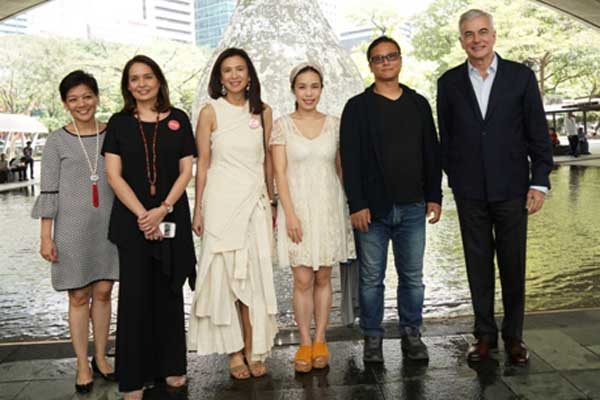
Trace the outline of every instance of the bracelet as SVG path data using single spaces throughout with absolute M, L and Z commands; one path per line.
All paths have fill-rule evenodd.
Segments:
M 167 214 L 170 214 L 173 210 L 173 206 L 171 205 L 165 201 L 163 201 L 162 203 L 161 201 L 161 206 L 165 207 L 167 211 Z

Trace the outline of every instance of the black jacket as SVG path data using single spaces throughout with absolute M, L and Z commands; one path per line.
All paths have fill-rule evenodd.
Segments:
M 437 103 L 443 168 L 448 176 L 449 185 L 457 197 L 474 200 L 503 201 L 515 199 L 526 194 L 530 185 L 550 187 L 549 175 L 553 165 L 551 144 L 548 133 L 547 123 L 536 79 L 532 70 L 521 64 L 505 60 L 498 56 L 498 65 L 490 96 L 486 116 L 482 116 L 469 76 L 468 67 L 466 62 L 446 72 L 438 81 L 438 96 Z M 528 156 L 531 160 L 531 167 L 528 161 Z
M 362 93 L 350 99 L 346 104 L 341 118 L 340 133 L 340 150 L 342 165 L 344 185 L 351 213 L 368 208 L 374 218 L 383 218 L 389 213 L 393 205 L 393 200 L 387 191 L 383 173 L 383 166 L 381 160 L 381 118 L 375 105 L 373 84 Z M 425 201 L 442 204 L 440 148 L 429 103 L 425 98 L 405 85 L 399 84 L 403 89 L 403 95 L 415 102 L 416 107 L 419 111 L 423 129 L 423 159 L 424 193 Z

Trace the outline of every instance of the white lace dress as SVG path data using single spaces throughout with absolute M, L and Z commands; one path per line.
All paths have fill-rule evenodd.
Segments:
M 347 203 L 341 182 L 336 172 L 336 157 L 339 147 L 339 119 L 327 115 L 320 134 L 312 140 L 303 136 L 290 115 L 285 115 L 275 121 L 269 145 L 286 145 L 287 165 L 287 177 L 292 203 L 296 214 L 300 221 L 303 235 L 302 243 L 295 244 L 288 238 L 283 207 L 278 207 L 277 222 L 277 252 L 279 264 L 283 266 L 310 266 L 316 271 L 321 266 L 332 266 L 356 257 L 355 247 Z

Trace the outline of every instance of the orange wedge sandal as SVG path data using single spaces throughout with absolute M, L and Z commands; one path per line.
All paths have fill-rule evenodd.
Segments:
M 312 346 L 308 345 L 300 346 L 294 357 L 295 371 L 305 373 L 310 372 L 312 368 Z
M 325 368 L 328 364 L 330 356 L 327 345 L 326 343 L 314 342 L 312 348 L 312 367 L 316 369 L 321 369 Z

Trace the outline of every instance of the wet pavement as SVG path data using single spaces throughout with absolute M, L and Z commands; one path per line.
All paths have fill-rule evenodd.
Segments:
M 533 354 L 527 367 L 517 367 L 506 363 L 503 351 L 493 354 L 493 358 L 478 364 L 470 364 L 464 359 L 470 337 L 471 318 L 426 321 L 424 339 L 429 348 L 430 360 L 428 364 L 403 361 L 399 340 L 394 329 L 390 329 L 384 344 L 385 365 L 365 365 L 362 361 L 362 345 L 359 332 L 354 328 L 334 328 L 328 333 L 332 359 L 328 369 L 306 374 L 294 374 L 292 361 L 295 350 L 293 331 L 283 331 L 279 338 L 282 344 L 276 347 L 267 362 L 268 376 L 244 381 L 235 381 L 228 376 L 226 356 L 199 356 L 189 353 L 188 386 L 181 390 L 171 390 L 160 384 L 146 390 L 144 399 L 287 399 L 397 399 L 426 400 L 500 399 L 559 400 L 600 399 L 600 309 L 528 315 L 526 319 L 525 341 Z M 69 355 L 69 343 L 0 345 L 0 400 L 120 399 L 116 384 L 109 384 L 97 378 L 92 394 L 85 396 L 74 395 L 75 361 Z

